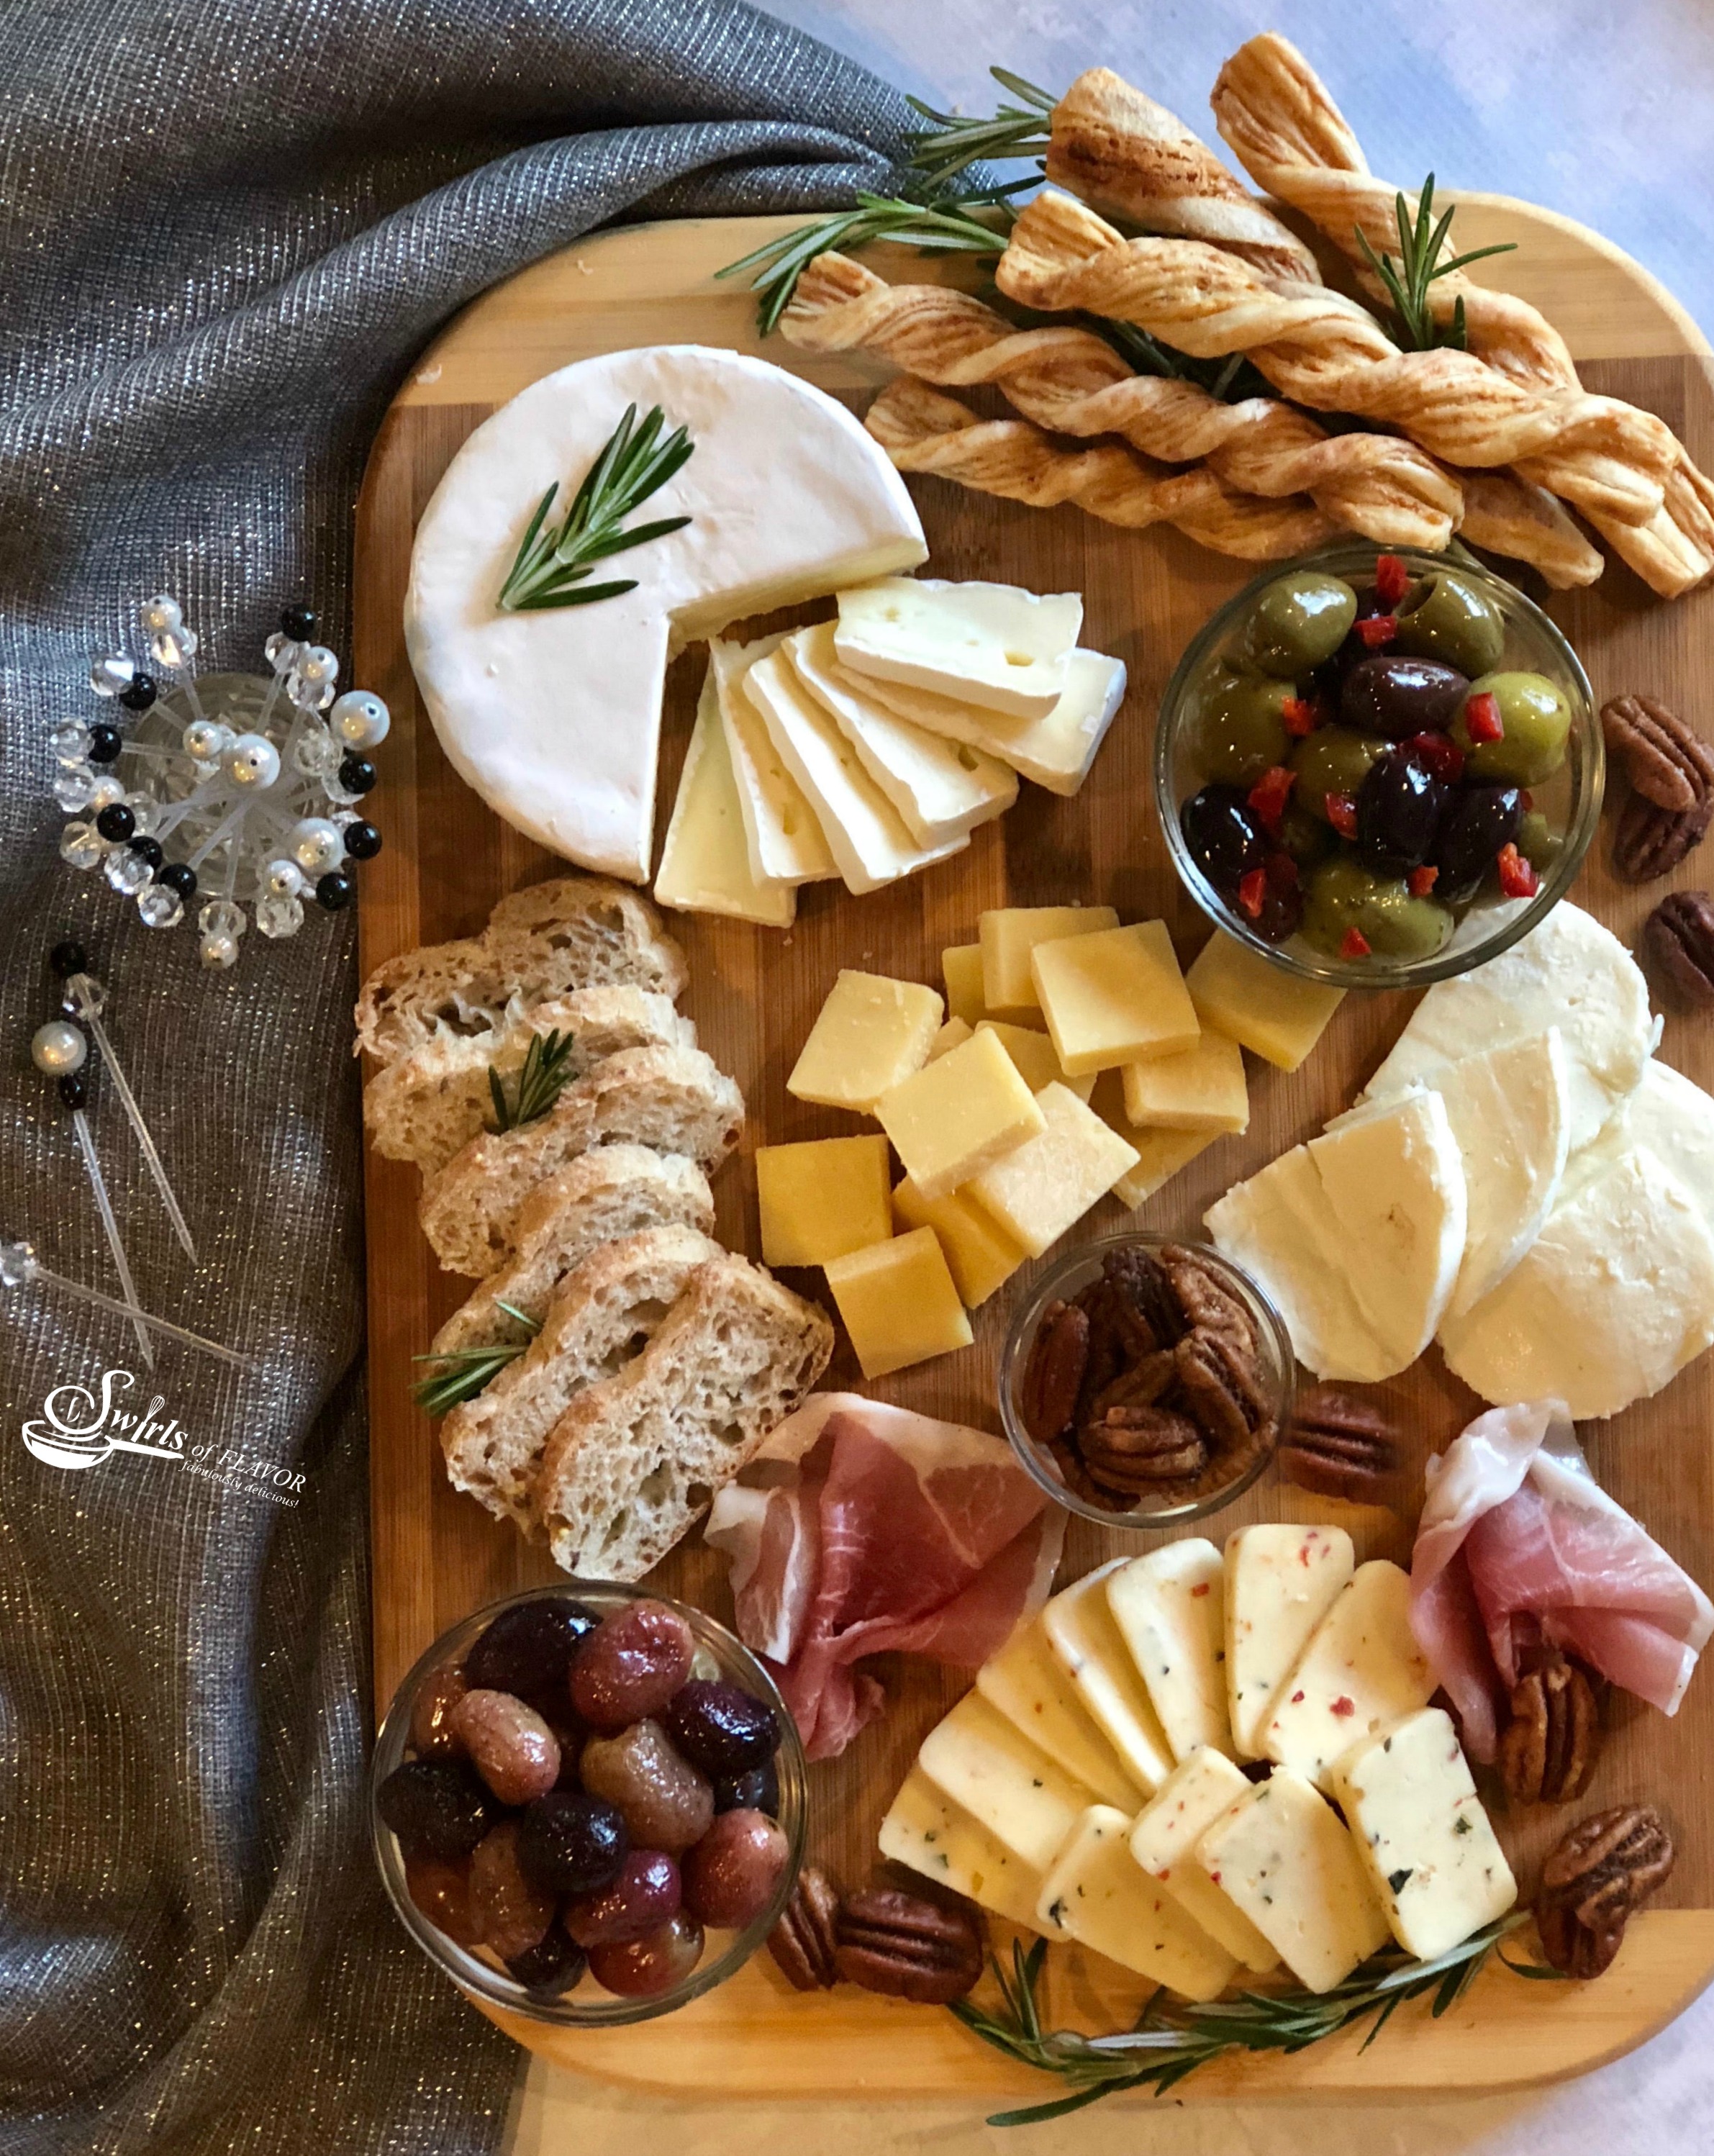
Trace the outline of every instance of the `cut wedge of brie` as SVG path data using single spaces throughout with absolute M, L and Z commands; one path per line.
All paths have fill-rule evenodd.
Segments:
M 1069 655 L 1075 648 L 1084 608 L 1076 593 L 1039 594 L 1001 583 L 889 577 L 857 589 L 840 591 L 835 646 L 839 663 L 855 673 L 946 695 L 1015 718 L 1041 719 L 1051 712 L 1065 690 Z
M 921 729 L 988 752 L 1048 791 L 1069 798 L 1080 789 L 1125 696 L 1127 677 L 1123 661 L 1080 647 L 1068 656 L 1065 689 L 1049 714 L 1040 719 L 1019 721 L 947 696 L 895 682 L 845 674 L 882 706 Z
M 710 666 L 740 805 L 752 874 L 759 883 L 778 882 L 791 886 L 835 877 L 839 871 L 816 813 L 772 742 L 763 716 L 745 685 L 751 667 L 777 649 L 783 637 L 774 634 L 744 645 L 716 638 L 709 642 Z
M 752 870 L 741 802 L 721 718 L 712 668 L 706 675 L 654 888 L 657 901 L 678 909 L 723 915 L 778 927 L 791 926 L 796 913 L 796 889 L 789 883 L 757 880 Z

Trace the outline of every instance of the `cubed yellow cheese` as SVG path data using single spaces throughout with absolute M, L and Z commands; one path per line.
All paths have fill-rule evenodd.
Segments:
M 946 948 L 942 954 L 947 1007 L 951 1018 L 962 1019 L 972 1029 L 988 1013 L 984 1001 L 982 948 L 980 943 Z
M 1103 1802 L 1116 1805 L 1130 1817 L 1143 1802 L 1143 1794 L 1085 1707 L 1049 1643 L 1040 1615 L 1018 1628 L 1004 1647 L 978 1670 L 976 1682 L 979 1692 L 1037 1746 L 1085 1784 Z
M 993 1031 L 1003 1043 L 1034 1094 L 1049 1083 L 1061 1083 L 1086 1102 L 1090 1098 L 1096 1081 L 1095 1074 L 1075 1075 L 1067 1073 L 1060 1064 L 1050 1037 L 1043 1031 L 1005 1021 L 983 1019 L 976 1029 Z
M 1299 1068 L 1316 1044 L 1345 992 L 1294 976 L 1270 963 L 1224 932 L 1217 931 L 1190 967 L 1185 983 L 1202 1024 L 1227 1034 L 1275 1066 L 1291 1072 Z
M 1133 1859 L 1127 1845 L 1129 1819 L 1111 1805 L 1089 1807 L 1048 1873 L 1037 1906 L 1041 1920 L 1056 1922 L 1078 1943 L 1190 1999 L 1206 2001 L 1218 1996 L 1234 1975 L 1237 1964 Z
M 1112 1070 L 1101 1073 L 1090 1103 L 1098 1115 L 1136 1150 L 1138 1161 L 1114 1183 L 1111 1195 L 1133 1211 L 1140 1208 L 1194 1158 L 1215 1142 L 1215 1134 L 1143 1128 L 1132 1126 L 1125 1112 L 1121 1070 Z
M 1044 1122 L 1040 1132 L 970 1178 L 970 1193 L 1032 1256 L 1039 1256 L 1082 1217 L 1137 1161 L 1137 1151 L 1062 1084 L 1044 1086 L 1035 1098 Z
M 1028 1254 L 987 1210 L 962 1191 L 955 1190 L 934 1201 L 925 1200 L 907 1176 L 892 1193 L 893 1210 L 904 1231 L 927 1227 L 937 1236 L 962 1301 L 967 1310 L 979 1306 L 1018 1270 Z
M 942 1026 L 931 1044 L 926 1060 L 931 1062 L 969 1039 L 974 1029 L 963 1019 L 953 1016 Z
M 1359 1565 L 1334 1600 L 1276 1693 L 1271 1712 L 1260 1732 L 1262 1754 L 1329 1791 L 1335 1788 L 1335 1770 L 1342 1756 L 1385 1725 L 1426 1705 L 1436 1682 L 1409 1623 L 1409 1578 L 1399 1567 L 1383 1558 Z
M 1036 1912 L 1044 1873 L 1026 1864 L 975 1818 L 936 1787 L 918 1767 L 911 1768 L 880 1826 L 877 1842 L 882 1856 L 902 1864 L 1008 1921 L 1033 1931 L 1045 1930 Z
M 931 1229 L 921 1229 L 833 1260 L 825 1265 L 825 1276 L 865 1378 L 872 1379 L 970 1344 L 973 1335 L 937 1239 Z
M 1207 1028 L 1193 1047 L 1173 1055 L 1123 1065 L 1122 1075 L 1126 1113 L 1132 1125 L 1211 1135 L 1245 1131 L 1249 1120 L 1249 1102 L 1241 1049 L 1234 1039 Z
M 1117 927 L 1118 914 L 1110 906 L 1050 906 L 997 909 L 983 913 L 979 922 L 984 1001 L 988 1014 L 998 1017 L 1039 1008 L 1032 973 L 1032 953 L 1039 944 Z
M 1241 1771 L 1224 1754 L 1206 1747 L 1184 1759 L 1135 1817 L 1129 1842 L 1133 1859 L 1160 1883 L 1211 1938 L 1252 1970 L 1264 1974 L 1278 1965 L 1279 1953 L 1195 1861 L 1196 1845 L 1208 1830 L 1250 1787 Z
M 978 1031 L 967 1041 L 882 1094 L 873 1109 L 917 1189 L 929 1200 L 944 1196 L 1046 1127 L 1044 1116 L 997 1036 Z
M 922 1068 L 942 1019 L 942 999 L 931 988 L 843 968 L 819 1013 L 787 1083 L 788 1091 L 799 1099 L 870 1114 L 880 1095 Z
M 1183 1052 L 1195 1046 L 1201 1033 L 1166 926 L 1156 920 L 1040 943 L 1033 950 L 1031 965 L 1036 994 L 1061 1063 L 1069 1072 L 1083 1073 Z
M 889 1149 L 885 1136 L 874 1134 L 758 1147 L 756 1157 L 762 1253 L 766 1264 L 776 1266 L 815 1266 L 892 1237 Z

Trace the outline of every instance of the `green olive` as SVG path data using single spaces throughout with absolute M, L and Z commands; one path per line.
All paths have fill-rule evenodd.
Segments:
M 1337 957 L 1349 931 L 1359 930 L 1374 956 L 1388 958 L 1412 959 L 1432 956 L 1442 947 L 1453 931 L 1454 919 L 1448 909 L 1429 899 L 1413 896 L 1404 881 L 1379 877 L 1347 854 L 1324 862 L 1312 871 L 1307 881 L 1301 932 L 1318 950 Z
M 1326 821 L 1326 799 L 1328 793 L 1356 796 L 1371 765 L 1395 745 L 1384 737 L 1358 733 L 1342 726 L 1322 726 L 1302 739 L 1293 753 L 1290 763 L 1298 775 L 1293 800 L 1313 816 Z
M 1470 679 L 1498 668 L 1503 654 L 1506 626 L 1498 607 L 1469 579 L 1445 570 L 1429 576 L 1414 587 L 1397 613 L 1398 629 L 1393 649 L 1405 654 L 1429 659 L 1450 665 Z
M 1545 873 L 1563 850 L 1563 838 L 1552 831 L 1545 815 L 1540 810 L 1526 811 L 1521 820 L 1515 841 L 1522 855 L 1540 873 Z
M 1337 843 L 1330 826 L 1320 815 L 1314 814 L 1295 800 L 1289 801 L 1280 820 L 1276 841 L 1280 848 L 1292 859 L 1301 870 L 1306 870 L 1327 857 Z
M 1291 682 L 1224 671 L 1215 675 L 1191 716 L 1186 737 L 1186 752 L 1200 780 L 1250 786 L 1269 768 L 1284 762 L 1291 742 L 1283 719 L 1283 707 L 1294 694 Z
M 1281 577 L 1267 586 L 1255 601 L 1241 635 L 1239 649 L 1243 662 L 1270 675 L 1285 679 L 1300 677 L 1332 656 L 1343 642 L 1356 617 L 1357 600 L 1353 588 L 1341 578 L 1321 572 L 1300 571 Z
M 1466 753 L 1466 771 L 1472 778 L 1527 786 L 1538 785 L 1557 771 L 1563 762 L 1571 721 L 1570 707 L 1563 692 L 1547 677 L 1536 673 L 1514 671 L 1487 674 L 1474 680 L 1450 730 L 1452 738 Z M 1467 717 L 1470 700 L 1485 694 L 1494 698 L 1502 730 L 1499 738 L 1471 741 Z

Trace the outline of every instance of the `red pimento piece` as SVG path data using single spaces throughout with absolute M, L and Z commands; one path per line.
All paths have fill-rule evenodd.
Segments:
M 1295 890 L 1299 883 L 1298 865 L 1288 853 L 1277 852 L 1270 855 L 1265 865 L 1268 881 L 1271 888 L 1277 893 L 1284 894 Z
M 1277 831 L 1297 775 L 1286 766 L 1275 766 L 1267 770 L 1248 793 L 1248 804 L 1270 833 Z
M 1521 790 L 1520 796 L 1521 808 L 1526 813 L 1532 811 L 1534 808 L 1533 796 L 1531 791 L 1527 788 Z
M 1472 743 L 1487 743 L 1504 738 L 1504 727 L 1496 699 L 1491 692 L 1480 692 L 1467 698 L 1463 712 L 1465 732 Z
M 1426 897 L 1431 893 L 1438 879 L 1438 866 L 1425 864 L 1411 871 L 1407 880 L 1409 893 L 1419 897 Z
M 1287 732 L 1295 737 L 1302 738 L 1315 731 L 1318 722 L 1316 707 L 1309 700 L 1291 696 L 1281 705 L 1281 716 Z
M 1357 807 L 1354 797 L 1347 793 L 1328 793 L 1325 797 L 1326 814 L 1330 825 L 1344 838 L 1353 840 L 1357 834 Z
M 1241 878 L 1238 888 L 1239 902 L 1244 912 L 1254 921 L 1260 918 L 1265 899 L 1268 876 L 1265 868 L 1257 868 L 1248 872 Z
M 1353 1715 L 1356 1710 L 1354 1701 L 1347 1696 L 1339 1696 L 1331 1705 L 1330 1711 L 1334 1716 L 1342 1718 Z
M 1398 626 L 1396 617 L 1389 613 L 1362 619 L 1354 624 L 1356 634 L 1370 650 L 1382 649 L 1396 639 Z
M 1409 738 L 1403 744 L 1410 758 L 1434 778 L 1449 783 L 1455 783 L 1464 773 L 1465 752 L 1446 735 L 1435 732 L 1423 732 Z
M 1372 948 L 1367 938 L 1358 928 L 1352 927 L 1345 932 L 1339 947 L 1339 957 L 1347 960 L 1355 960 L 1370 956 Z
M 1534 867 L 1520 852 L 1515 843 L 1509 842 L 1500 850 L 1497 860 L 1500 886 L 1502 895 L 1508 898 L 1528 898 L 1536 895 L 1539 887 L 1539 878 Z
M 1205 1582 L 1193 1587 L 1191 1591 L 1191 1599 L 1198 1599 L 1207 1596 L 1210 1590 L 1209 1584 Z
M 1378 596 L 1390 608 L 1393 608 L 1409 588 L 1410 579 L 1409 569 L 1401 557 L 1391 553 L 1383 553 L 1378 557 L 1374 567 L 1374 584 Z

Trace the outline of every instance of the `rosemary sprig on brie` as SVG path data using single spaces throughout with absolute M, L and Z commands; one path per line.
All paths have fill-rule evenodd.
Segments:
M 559 483 L 550 485 L 539 503 L 500 592 L 498 603 L 502 611 L 542 610 L 593 603 L 635 589 L 637 579 L 618 579 L 597 585 L 585 583 L 598 562 L 683 528 L 692 520 L 685 514 L 625 529 L 622 521 L 677 473 L 693 454 L 694 446 L 682 425 L 662 439 L 665 416 L 659 405 L 637 426 L 635 404 L 629 405 L 557 528 L 546 524 Z

